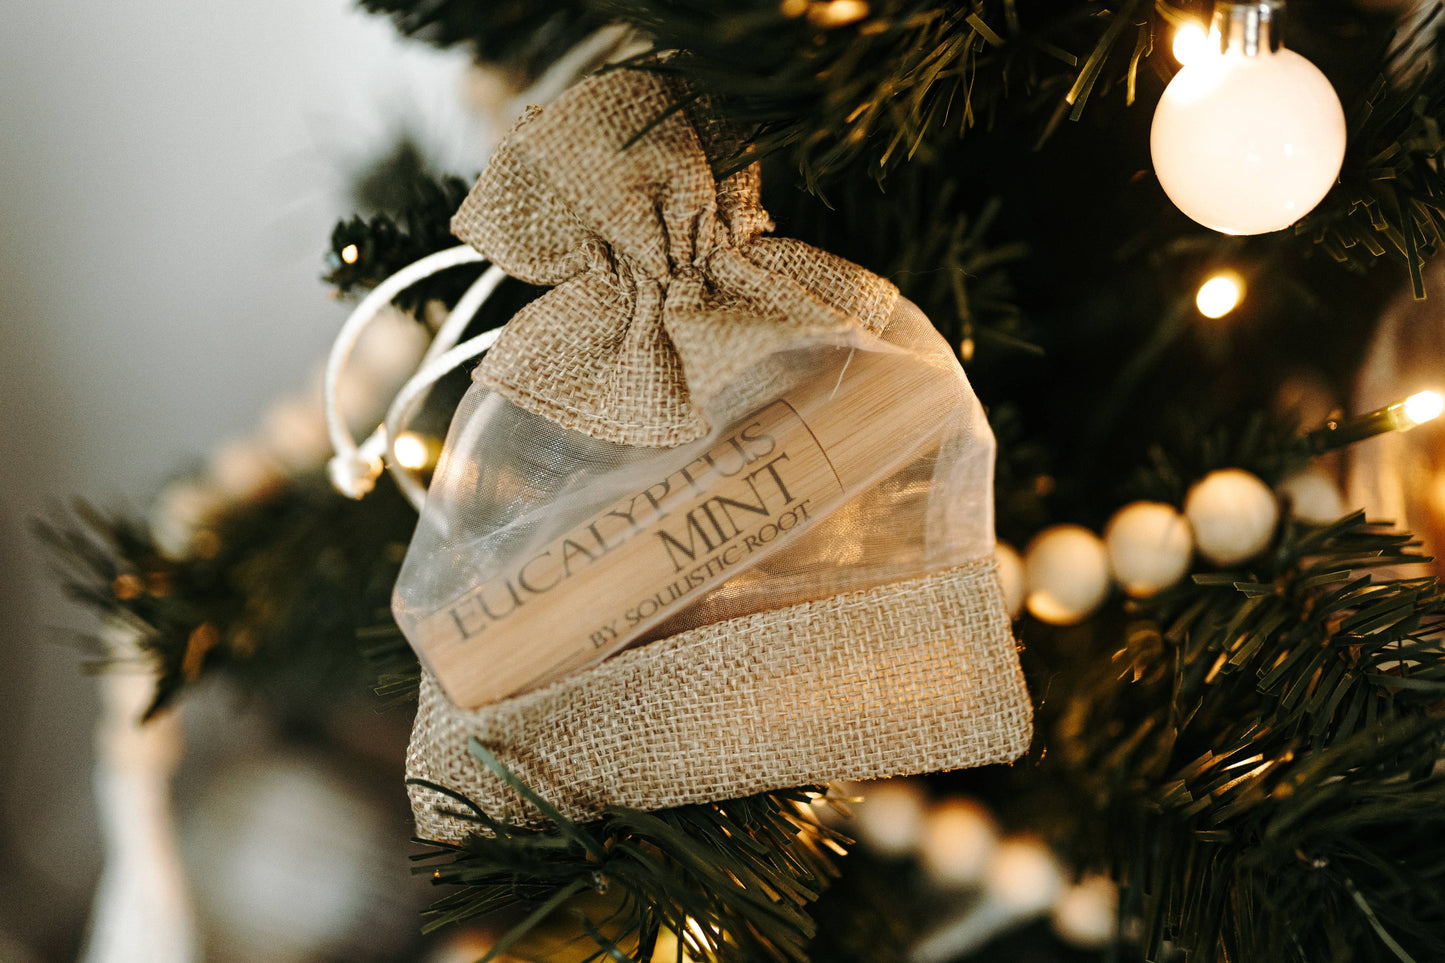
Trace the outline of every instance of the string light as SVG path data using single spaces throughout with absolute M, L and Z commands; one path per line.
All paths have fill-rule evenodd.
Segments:
M 1181 26 L 1176 33 L 1172 45 L 1172 52 L 1176 60 L 1182 65 L 1187 66 L 1201 59 L 1209 53 L 1209 38 L 1204 26 L 1192 21 Z
M 1348 420 L 1330 420 L 1322 427 L 1311 432 L 1303 438 L 1304 445 L 1313 453 L 1324 453 L 1388 431 L 1404 431 L 1437 419 L 1445 408 L 1445 399 L 1435 391 L 1427 390 L 1412 395 L 1406 399 Z
M 1196 305 L 1201 314 L 1208 318 L 1214 319 L 1221 318 L 1235 309 L 1244 297 L 1244 283 L 1234 272 L 1222 272 L 1211 276 L 1200 286 L 1196 298 Z
M 341 260 L 347 264 L 356 264 L 359 259 L 359 247 L 355 244 L 349 244 L 344 247 L 340 253 Z
M 401 467 L 411 470 L 419 470 L 425 468 L 430 461 L 429 447 L 423 439 L 413 433 L 407 432 L 399 435 L 393 444 L 393 451 L 396 461 Z
M 1226 234 L 1249 235 L 1281 230 L 1297 221 L 1317 205 L 1337 179 L 1345 151 L 1346 129 L 1343 109 L 1329 81 L 1310 61 L 1282 47 L 1272 27 L 1283 12 L 1283 1 L 1225 2 L 1217 3 L 1208 40 L 1200 49 L 1183 40 L 1183 67 L 1166 88 L 1155 113 L 1151 133 L 1151 151 L 1160 184 L 1177 207 L 1200 224 Z
M 844 26 L 866 18 L 870 12 L 870 5 L 862 0 L 819 0 L 808 5 L 806 12 L 808 20 L 815 26 L 827 29 Z
M 1440 416 L 1445 407 L 1445 398 L 1436 392 L 1428 390 L 1417 393 L 1407 398 L 1403 404 L 1403 415 L 1411 424 L 1403 427 L 1413 427 L 1433 420 Z

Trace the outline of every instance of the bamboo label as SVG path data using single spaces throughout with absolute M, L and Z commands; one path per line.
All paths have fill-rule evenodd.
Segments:
M 767 551 L 784 535 L 807 525 L 822 506 L 833 507 L 847 494 L 827 455 L 792 406 L 780 400 L 732 426 L 727 435 L 696 458 L 554 540 L 504 574 L 483 583 L 424 620 L 418 627 L 418 646 L 459 705 L 471 704 L 523 690 L 614 650 Z M 453 666 L 481 666 L 464 688 L 456 687 Z M 566 596 L 571 604 L 559 605 L 554 597 Z
M 564 534 L 501 564 L 499 571 L 423 619 L 407 634 L 456 705 L 471 708 L 533 688 L 610 655 L 789 541 L 791 537 L 939 441 L 943 416 L 966 399 L 966 385 L 955 367 L 925 364 L 899 351 L 850 351 L 825 375 L 808 378 L 785 396 L 733 424 L 704 450 L 658 458 L 660 477 L 566 530 Z

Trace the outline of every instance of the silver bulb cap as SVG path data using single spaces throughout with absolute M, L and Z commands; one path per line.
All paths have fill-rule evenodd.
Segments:
M 1215 5 L 1210 32 L 1210 41 L 1217 42 L 1221 53 L 1237 51 L 1248 57 L 1257 56 L 1263 49 L 1273 53 L 1280 49 L 1285 8 L 1283 0 L 1253 0 L 1249 2 L 1235 2 L 1220 0 Z

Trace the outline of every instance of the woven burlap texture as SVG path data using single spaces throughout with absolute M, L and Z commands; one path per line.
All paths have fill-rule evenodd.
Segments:
M 761 236 L 773 226 L 760 203 L 757 165 L 716 182 L 710 162 L 731 157 L 735 144 L 679 82 L 654 71 L 613 70 L 581 82 L 543 110 L 530 110 L 500 145 L 452 223 L 454 232 L 515 278 L 554 288 L 517 313 L 476 371 L 474 377 L 515 404 L 598 439 L 639 446 L 675 446 L 706 435 L 705 402 L 758 360 L 801 340 L 883 326 L 898 294 L 895 286 L 856 265 L 797 241 Z
M 633 649 L 546 688 L 476 711 L 459 710 L 442 697 L 434 680 L 426 676 L 407 766 L 408 775 L 461 793 L 495 819 L 533 827 L 543 825 L 540 814 L 469 752 L 474 737 L 566 817 L 586 822 L 611 804 L 651 809 L 734 798 L 783 787 L 824 783 L 839 778 L 867 779 L 1012 761 L 1026 750 L 1031 737 L 1031 710 L 991 558 L 939 574 L 720 622 Z M 453 799 L 414 783 L 408 786 L 420 837 L 453 842 L 478 826 L 445 813 L 467 808 Z

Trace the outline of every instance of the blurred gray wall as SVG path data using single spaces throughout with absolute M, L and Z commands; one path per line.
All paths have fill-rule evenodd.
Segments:
M 331 225 L 349 210 L 343 191 L 352 169 L 389 147 L 403 117 L 460 173 L 479 167 L 460 107 L 462 59 L 399 40 L 388 22 L 353 12 L 347 0 L 132 0 L 128 3 L 24 0 L 7 6 L 0 38 L 0 958 L 48 958 L 77 946 L 99 853 L 89 778 L 94 695 L 80 668 L 84 656 L 56 628 L 84 622 L 64 607 L 28 534 L 29 519 L 73 495 L 139 508 L 165 477 L 198 460 L 227 435 L 248 432 L 271 398 L 298 386 L 327 346 L 343 314 L 317 280 Z

